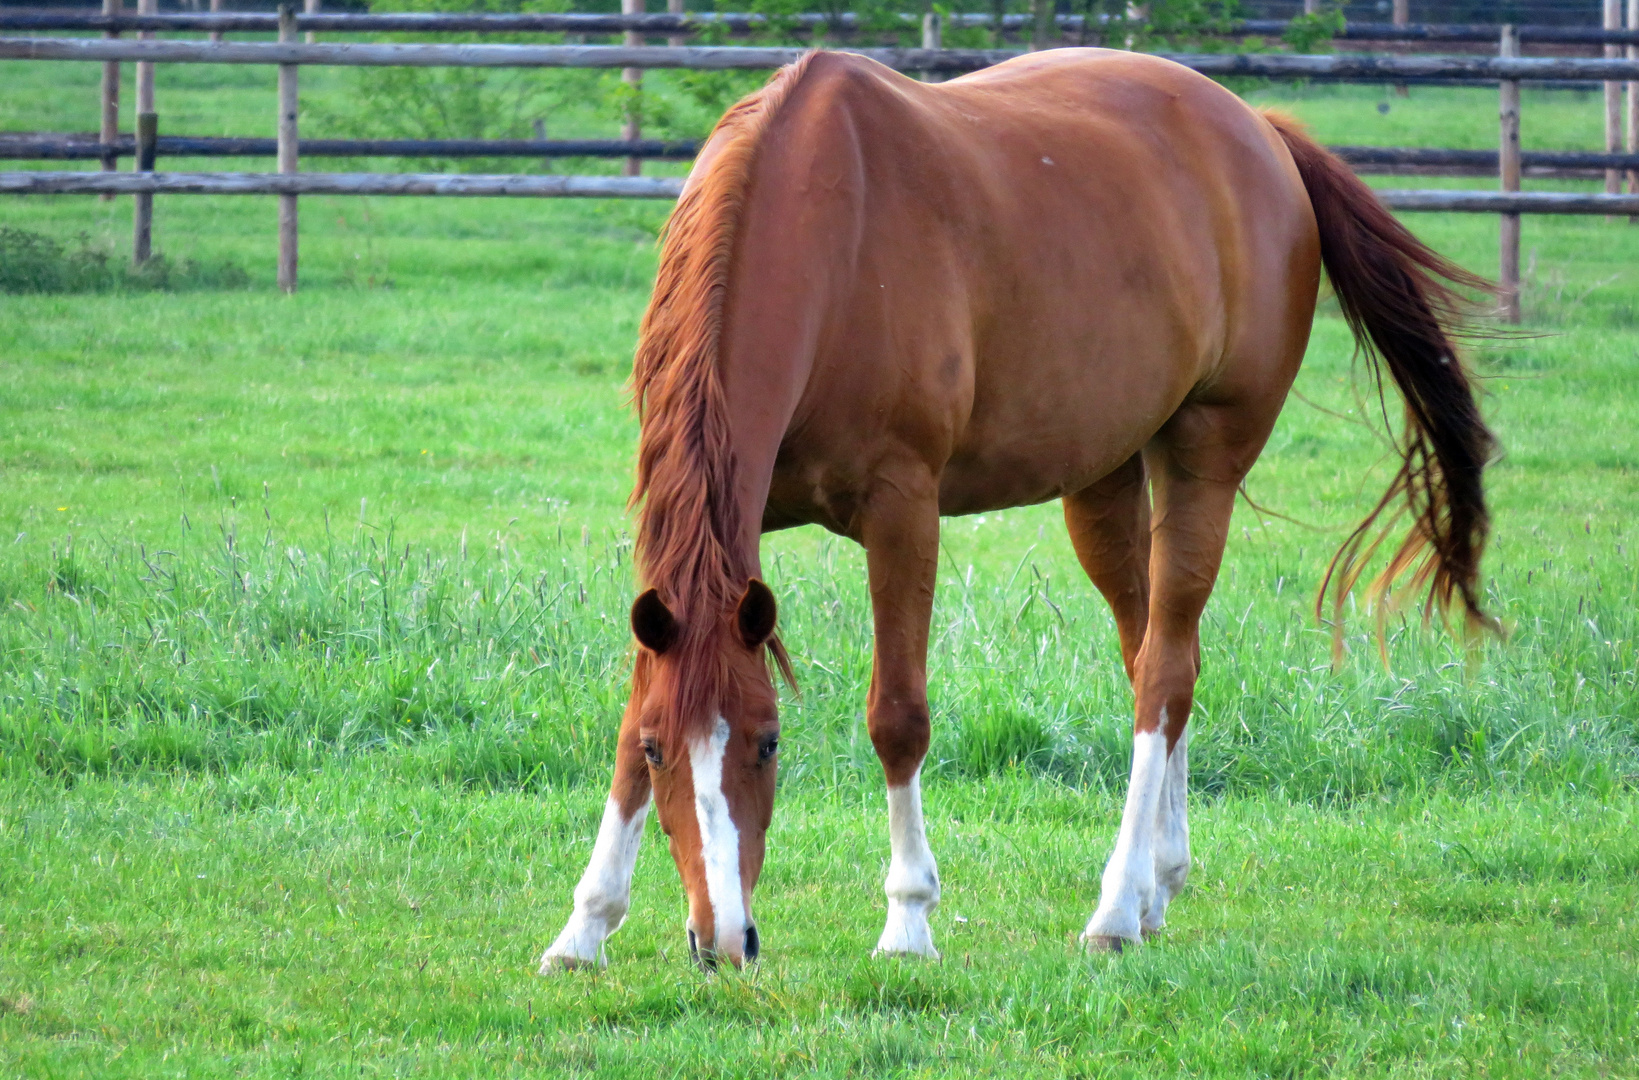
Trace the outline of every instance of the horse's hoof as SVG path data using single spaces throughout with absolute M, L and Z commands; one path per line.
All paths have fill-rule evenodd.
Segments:
M 537 975 L 548 976 L 559 973 L 590 969 L 595 969 L 600 966 L 597 960 L 567 955 L 550 954 L 543 956 Z
M 885 948 L 880 946 L 873 950 L 870 956 L 874 959 L 896 959 L 912 961 L 938 961 L 941 955 L 930 944 L 925 951 L 912 948 Z
M 1082 941 L 1085 948 L 1088 952 L 1121 954 L 1129 944 L 1137 944 L 1121 937 L 1112 935 L 1084 935 Z

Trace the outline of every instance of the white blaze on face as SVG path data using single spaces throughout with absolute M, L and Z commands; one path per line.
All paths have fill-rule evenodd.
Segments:
M 1160 803 L 1166 780 L 1168 753 L 1163 729 L 1168 718 L 1163 706 L 1156 731 L 1136 732 L 1129 789 L 1115 849 L 1103 874 L 1100 902 L 1084 933 L 1083 939 L 1115 938 L 1135 942 L 1141 941 L 1141 925 L 1156 899 L 1155 843 Z
M 543 973 L 555 967 L 572 967 L 605 962 L 601 943 L 622 924 L 628 909 L 634 868 L 649 804 L 647 799 L 628 820 L 613 797 L 607 802 L 598 834 L 588 866 L 574 892 L 574 909 L 565 928 L 543 956 L 541 967 Z
M 723 762 L 730 733 L 728 722 L 719 716 L 710 735 L 690 742 L 689 751 L 695 807 L 702 847 L 702 856 L 709 900 L 713 911 L 715 948 L 718 953 L 738 957 L 742 951 L 747 922 L 740 868 L 740 834 L 731 817 L 728 802 L 723 789 Z

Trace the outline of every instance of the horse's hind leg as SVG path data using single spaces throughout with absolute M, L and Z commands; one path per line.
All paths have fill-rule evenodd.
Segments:
M 1150 539 L 1150 500 L 1143 456 L 1137 453 L 1121 467 L 1089 488 L 1064 497 L 1063 505 L 1067 528 L 1080 564 L 1110 606 L 1115 617 L 1124 667 L 1130 681 L 1145 632 L 1148 614 Z
M 1117 625 L 1124 668 L 1132 682 L 1148 619 L 1151 536 L 1151 508 L 1147 471 L 1141 454 L 1136 454 L 1120 468 L 1088 488 L 1063 498 L 1067 528 L 1081 565 L 1110 606 Z M 1149 905 L 1149 918 L 1140 918 L 1140 930 L 1146 934 L 1159 929 L 1167 901 L 1182 890 L 1190 863 L 1186 793 L 1187 782 L 1186 735 L 1169 756 L 1162 784 L 1153 847 L 1157 899 Z
M 1100 902 L 1082 937 L 1091 945 L 1116 949 L 1162 927 L 1167 904 L 1182 888 L 1190 865 L 1184 789 L 1187 783 L 1186 731 L 1199 664 L 1199 621 L 1218 573 L 1236 490 L 1268 434 L 1274 414 L 1250 416 L 1223 406 L 1187 405 L 1160 431 L 1145 452 L 1154 494 L 1147 625 L 1132 671 L 1135 696 L 1134 752 L 1129 790 L 1115 849 L 1103 875 Z

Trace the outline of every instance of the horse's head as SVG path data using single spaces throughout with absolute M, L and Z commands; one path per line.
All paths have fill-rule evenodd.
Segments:
M 686 928 L 691 952 L 708 969 L 723 959 L 738 966 L 758 955 L 760 939 L 751 916 L 751 895 L 761 871 L 774 798 L 779 732 L 777 696 L 764 654 L 766 645 L 777 650 L 775 600 L 767 585 L 753 578 L 736 605 L 708 626 L 684 626 L 653 588 L 638 597 L 631 612 L 632 629 L 642 648 L 634 681 L 634 702 L 653 787 L 654 806 L 689 898 Z

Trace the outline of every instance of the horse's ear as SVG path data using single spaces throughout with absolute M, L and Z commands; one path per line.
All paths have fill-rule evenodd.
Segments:
M 742 641 L 748 649 L 755 649 L 767 642 L 774 632 L 777 615 L 776 601 L 768 585 L 753 577 L 748 583 L 746 590 L 738 604 L 737 615 L 737 628 Z
M 640 644 L 658 655 L 663 653 L 675 643 L 679 634 L 679 624 L 656 590 L 651 588 L 640 595 L 633 604 L 631 615 L 631 624 L 634 635 Z

